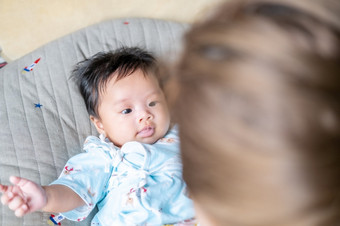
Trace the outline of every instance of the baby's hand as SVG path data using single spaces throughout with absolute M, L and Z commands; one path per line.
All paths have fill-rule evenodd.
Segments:
M 1 200 L 2 204 L 7 205 L 10 209 L 14 211 L 16 216 L 20 217 L 26 214 L 39 210 L 45 206 L 47 202 L 47 199 L 45 191 L 41 186 L 29 180 L 23 178 L 11 176 L 10 181 L 13 185 L 9 186 L 1 185 L 0 183 L 0 193 L 2 193 Z

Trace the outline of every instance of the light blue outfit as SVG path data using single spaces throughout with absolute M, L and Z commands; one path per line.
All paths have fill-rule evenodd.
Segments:
M 171 224 L 193 218 L 194 212 L 192 200 L 188 198 L 185 184 L 182 178 L 182 168 L 179 150 L 179 143 L 176 126 L 164 137 L 153 144 L 145 144 L 133 141 L 125 144 L 119 149 L 106 139 L 101 139 L 89 135 L 84 144 L 85 152 L 72 157 L 67 163 L 58 180 L 51 184 L 62 184 L 72 189 L 85 201 L 86 206 L 61 214 L 70 220 L 79 221 L 85 219 L 97 204 L 99 210 L 93 219 L 91 225 L 156 225 Z

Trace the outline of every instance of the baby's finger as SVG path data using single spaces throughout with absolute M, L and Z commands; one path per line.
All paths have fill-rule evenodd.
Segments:
M 10 178 L 9 179 L 12 184 L 16 185 L 20 182 L 22 178 L 14 176 L 10 176 Z
M 28 183 L 30 182 L 30 181 L 24 178 L 14 176 L 10 176 L 9 181 L 10 179 L 10 182 L 14 185 L 16 185 L 20 187 L 24 186 Z
M 23 200 L 20 196 L 16 196 L 11 200 L 9 201 L 8 206 L 10 209 L 15 211 L 16 210 L 21 206 L 25 203 L 24 202 Z
M 16 210 L 15 209 L 15 214 L 17 217 L 21 217 L 25 215 L 27 213 L 28 209 L 27 205 L 25 204 L 24 203 L 21 207 Z
M 2 193 L 6 192 L 6 191 L 8 188 L 8 186 L 2 185 L 0 183 L 0 193 Z
M 4 193 L 1 197 L 1 201 L 3 205 L 7 205 L 13 197 L 13 193 L 9 192 Z

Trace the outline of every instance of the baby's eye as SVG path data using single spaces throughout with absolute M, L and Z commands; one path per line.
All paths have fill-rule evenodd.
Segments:
M 153 101 L 149 103 L 149 107 L 151 107 L 155 106 L 157 102 L 155 101 Z
M 132 109 L 125 109 L 120 113 L 124 114 L 128 114 L 132 112 Z

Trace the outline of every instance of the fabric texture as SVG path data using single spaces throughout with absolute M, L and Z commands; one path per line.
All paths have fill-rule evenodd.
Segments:
M 94 136 L 87 137 L 84 146 L 84 152 L 73 157 L 68 161 L 59 179 L 51 184 L 61 184 L 67 186 L 77 193 L 87 205 L 63 214 L 66 218 L 76 221 L 84 220 L 97 204 L 99 211 L 92 221 L 92 225 L 158 225 L 178 223 L 194 217 L 193 203 L 187 196 L 186 186 L 182 178 L 182 168 L 179 149 L 179 140 L 176 127 L 154 144 L 143 144 L 135 141 L 126 143 L 120 148 L 113 145 L 109 140 L 104 141 Z
M 43 185 L 49 184 L 59 176 L 69 158 L 81 152 L 83 143 L 88 135 L 98 135 L 95 129 L 91 124 L 83 100 L 76 87 L 75 81 L 70 77 L 70 72 L 76 63 L 100 51 L 112 50 L 122 46 L 136 46 L 144 48 L 161 57 L 173 58 L 181 50 L 181 37 L 189 25 L 174 22 L 141 18 L 127 18 L 107 21 L 86 28 L 56 40 L 30 53 L 19 59 L 8 64 L 0 70 L 0 145 L 0 183 L 7 184 L 10 175 L 25 177 Z M 16 218 L 13 212 L 0 204 L 0 225 L 5 226 L 21 225 L 32 226 L 45 225 L 50 213 L 34 213 L 21 218 Z M 90 220 L 79 222 L 63 221 L 62 226 L 75 225 L 90 225 Z

